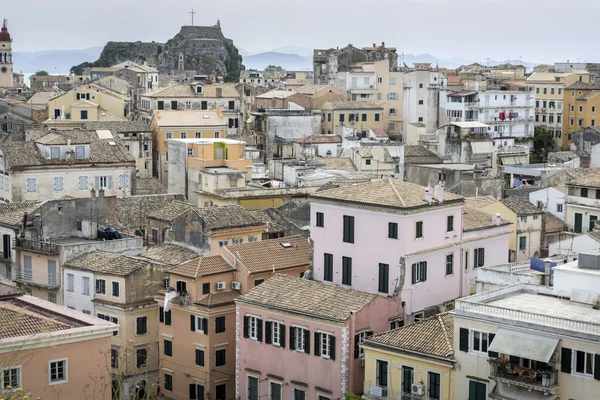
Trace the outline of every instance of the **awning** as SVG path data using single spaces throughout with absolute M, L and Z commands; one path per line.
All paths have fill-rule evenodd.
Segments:
M 471 142 L 471 147 L 473 154 L 489 154 L 493 152 L 493 146 L 491 141 L 484 141 L 480 142 Z
M 528 155 L 500 155 L 502 165 L 522 165 L 529 164 Z
M 448 124 L 451 125 L 457 126 L 464 129 L 471 128 L 487 128 L 490 126 L 489 125 L 476 121 L 467 121 L 463 122 L 452 122 Z
M 254 123 L 255 119 L 255 116 L 254 115 L 250 115 L 246 122 L 246 123 L 250 124 Z
M 558 343 L 558 339 L 545 336 L 531 334 L 500 328 L 489 347 L 488 351 L 511 355 L 542 362 L 548 362 L 556 349 Z

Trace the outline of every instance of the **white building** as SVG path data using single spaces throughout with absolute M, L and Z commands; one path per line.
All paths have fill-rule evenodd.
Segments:
M 565 212 L 566 190 L 565 186 L 559 186 L 548 188 L 529 193 L 529 201 L 542 210 L 552 214 L 563 221 L 565 221 Z
M 487 133 L 490 138 L 511 138 L 520 139 L 533 137 L 534 130 L 535 96 L 534 92 L 497 90 L 475 91 L 455 91 L 441 90 L 439 102 L 440 114 L 440 124 L 448 122 L 459 122 L 478 121 L 490 126 Z M 529 141 L 530 146 L 534 145 Z M 498 144 L 502 144 L 499 140 Z
M 410 135 L 410 130 L 414 129 L 415 125 L 424 125 L 426 135 L 434 133 L 439 126 L 439 92 L 442 87 L 443 74 L 440 72 L 432 71 L 429 64 L 415 64 L 415 69 L 405 74 L 404 73 L 403 95 L 403 135 Z
M 91 189 L 103 189 L 106 196 L 129 196 L 135 183 L 136 172 L 135 160 L 121 142 L 106 131 L 63 131 L 46 133 L 32 141 L 22 142 L 5 142 L 0 147 L 0 179 L 0 198 L 7 202 L 39 201 L 62 198 L 66 196 L 76 197 L 88 197 Z
M 370 71 L 356 70 L 358 71 L 340 72 L 336 74 L 333 86 L 349 94 L 349 98 L 353 101 L 368 100 L 374 100 L 376 91 L 376 79 L 377 79 L 375 71 Z

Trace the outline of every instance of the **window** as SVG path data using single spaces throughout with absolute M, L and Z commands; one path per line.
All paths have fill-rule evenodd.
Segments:
M 201 400 L 205 399 L 205 393 L 204 386 L 199 384 L 190 384 L 189 387 L 189 399 L 194 400 Z
M 138 347 L 140 348 L 136 348 L 136 368 L 140 368 L 145 366 L 146 365 L 147 357 L 147 351 L 146 347 Z
M 218 366 L 224 366 L 226 363 L 226 349 L 220 349 L 215 351 L 215 365 Z
M 454 254 L 450 254 L 446 255 L 446 275 L 451 275 L 454 273 L 453 268 L 453 264 Z
M 74 275 L 72 274 L 67 274 L 67 288 L 66 290 L 70 292 L 74 292 Z
M 85 158 L 85 146 L 76 146 L 75 149 L 75 156 L 77 159 L 81 159 Z
M 446 231 L 449 232 L 453 232 L 454 230 L 454 216 L 452 215 L 448 216 L 447 217 L 447 226 Z
M 423 100 L 419 100 L 418 103 L 419 105 L 423 105 L 424 103 L 424 101 Z
M 219 384 L 221 385 L 216 385 L 215 390 L 215 400 L 226 400 L 226 384 Z
M 418 122 L 423 122 L 424 118 L 422 117 L 418 117 Z
M 352 283 L 352 258 L 348 257 L 342 257 L 342 284 L 345 285 L 351 285 Z
M 470 332 L 471 337 L 470 346 L 470 352 L 481 353 L 487 355 L 488 350 L 488 346 L 489 334 L 486 332 L 474 331 L 474 330 Z
M 361 116 L 361 120 L 362 122 L 366 122 L 367 120 L 367 114 L 363 113 Z
M 379 271 L 378 290 L 381 294 L 382 293 L 388 294 L 389 290 L 389 265 L 387 264 L 379 263 Z
M 419 262 L 412 264 L 412 282 L 413 284 L 421 282 L 425 282 L 427 278 L 427 262 L 425 261 L 421 261 L 423 262 Z
M 202 293 L 205 294 L 209 294 L 210 292 L 210 284 L 208 281 L 207 283 L 203 283 L 202 288 Z
M 389 321 L 389 326 L 390 330 L 396 329 L 404 326 L 404 322 L 403 319 L 396 319 Z
M 366 165 L 371 165 L 371 161 L 372 160 L 369 159 L 365 160 Z
M 63 178 L 61 177 L 54 177 L 53 188 L 55 192 L 63 191 Z
M 333 255 L 331 254 L 325 253 L 324 256 L 324 281 L 334 282 L 333 281 Z
M 258 341 L 262 341 L 262 337 L 263 323 L 262 319 L 252 316 L 244 316 L 244 337 L 249 339 Z
M 106 281 L 103 279 L 96 279 L 96 294 L 101 294 L 105 295 L 106 293 Z
M 580 191 L 580 197 L 582 197 L 587 198 L 588 196 L 588 189 L 586 188 L 581 188 Z
M 207 101 L 201 101 L 201 110 L 207 110 Z
M 255 287 L 263 283 L 264 281 L 264 279 L 260 278 L 262 279 L 258 279 L 254 280 L 254 285 Z
M 316 226 L 319 227 L 324 227 L 324 213 L 321 212 L 317 212 L 316 215 Z
M 166 137 L 167 141 L 168 139 L 172 139 L 172 132 L 166 132 Z
M 154 228 L 152 228 L 152 241 L 153 243 L 157 243 L 158 241 L 158 229 Z
M 180 134 L 180 138 L 183 139 L 187 139 L 187 132 L 181 132 Z
M 520 222 L 526 223 L 527 221 L 527 216 L 521 216 L 520 218 Z
M 569 124 L 570 126 L 574 126 L 574 118 L 570 118 Z
M 165 373 L 164 376 L 164 389 L 169 391 L 173 391 L 173 380 L 172 375 Z
M 388 238 L 394 239 L 398 239 L 398 223 L 389 222 L 388 225 Z
M 339 117 L 339 121 L 340 123 L 344 123 L 345 118 L 345 114 L 340 114 Z
M 243 238 L 236 238 L 232 239 L 232 244 L 242 244 L 243 242 Z
M 50 385 L 64 383 L 68 381 L 67 358 L 59 360 L 54 360 L 49 362 L 49 381 Z
M 177 281 L 176 284 L 176 289 L 177 293 L 183 294 L 183 293 L 187 292 L 187 283 L 184 281 Z
M 200 316 L 191 315 L 190 318 L 190 325 L 191 331 L 199 333 L 208 334 L 208 319 Z
M 440 400 L 441 396 L 441 374 L 429 371 L 428 374 L 428 399 L 433 400 Z
M 326 333 L 316 332 L 314 334 L 315 345 L 314 346 L 314 355 L 317 356 L 328 359 L 335 360 L 335 336 Z
M 171 109 L 173 110 L 177 110 L 178 108 L 178 102 L 176 101 L 171 101 Z
M 476 248 L 478 249 L 474 249 L 474 268 L 480 267 L 484 266 L 485 260 L 485 249 L 483 248 Z
M 157 104 L 157 109 L 160 110 L 164 110 L 164 101 L 158 101 Z
M 343 242 L 350 243 L 354 243 L 354 217 L 352 216 L 343 216 Z
M 417 221 L 415 225 L 415 238 L 418 239 L 423 237 L 423 222 L 421 221 Z
M 56 294 L 54 293 L 48 293 L 48 301 L 52 303 L 56 304 L 57 300 L 56 299 Z
M 226 321 L 225 316 L 215 317 L 215 333 L 221 333 L 225 332 L 226 328 Z
M 248 391 L 247 396 L 248 400 L 259 400 L 259 393 L 258 389 L 259 385 L 259 381 L 258 378 L 254 377 L 248 376 L 247 381 L 248 379 L 248 385 L 247 383 Z
M 195 132 L 195 138 L 202 138 L 202 133 L 200 132 Z
M 86 110 L 81 110 L 80 113 L 80 119 L 83 120 L 87 120 L 88 118 L 88 111 Z
M 379 122 L 380 120 L 380 115 L 379 113 L 375 113 L 374 116 L 374 118 L 375 122 Z
M 164 351 L 164 355 L 167 356 L 172 357 L 173 354 L 172 341 L 168 339 L 164 339 L 163 342 Z
M 386 398 L 388 394 L 387 390 L 388 384 L 388 361 L 376 360 L 375 368 L 376 370 L 376 379 L 375 381 L 376 385 L 382 388 L 382 393 Z
M 79 178 L 79 182 L 78 186 L 79 190 L 87 190 L 88 188 L 88 177 L 86 176 L 80 176 Z
M 203 366 L 205 365 L 205 354 L 204 350 L 196 348 L 195 351 L 195 361 L 196 365 Z
M 265 327 L 266 325 L 266 333 L 265 342 L 272 345 L 276 346 L 285 347 L 285 326 L 279 322 L 273 321 L 267 321 Z
M 486 383 L 469 380 L 469 395 L 468 400 L 487 400 L 487 387 Z
M 519 237 L 519 250 L 523 251 L 526 250 L 526 246 L 527 240 L 526 236 L 521 236 L 523 237 Z
M 296 327 L 292 326 L 294 327 L 290 327 L 290 349 L 298 352 L 305 353 L 309 353 L 310 349 L 310 332 L 302 327 Z
M 563 204 L 557 204 L 556 210 L 558 213 L 562 213 L 563 211 Z
M 35 178 L 27 178 L 26 183 L 26 188 L 27 192 L 37 192 L 37 179 Z
M 112 296 L 115 297 L 119 297 L 120 295 L 120 283 L 118 282 L 113 281 L 112 284 Z
M 282 400 L 282 386 L 280 383 L 274 382 L 270 382 L 270 395 L 269 400 Z
M 423 84 L 421 84 L 423 83 L 419 84 L 419 88 L 423 88 Z
M 593 376 L 594 374 L 594 354 L 588 353 L 583 351 L 575 350 L 575 372 L 581 374 Z
M 119 368 L 119 358 L 118 349 L 112 348 L 111 349 L 111 368 Z
M 16 367 L 10 367 L 2 369 L 2 384 L 1 389 L 11 390 L 7 387 L 9 387 L 14 389 L 22 387 L 21 378 L 21 367 L 20 366 Z
M 219 138 L 220 137 L 220 133 L 218 132 L 214 132 L 214 138 Z
M 140 316 L 136 318 L 136 335 L 140 335 L 147 334 L 148 332 L 148 320 L 147 316 Z
M 597 220 L 598 220 L 598 216 L 592 215 L 590 215 L 589 218 L 589 230 L 590 232 L 593 231 Z

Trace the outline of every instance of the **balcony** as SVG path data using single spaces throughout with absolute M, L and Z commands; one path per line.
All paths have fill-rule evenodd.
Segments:
M 24 239 L 14 238 L 13 245 L 14 249 L 24 251 L 28 251 L 40 254 L 51 255 L 60 255 L 60 246 L 52 243 L 49 243 Z
M 359 87 L 354 87 L 349 89 L 350 94 L 374 94 L 375 92 L 375 85 L 369 85 L 371 86 Z
M 15 273 L 14 281 L 22 284 L 34 286 L 47 289 L 56 289 L 60 287 L 60 275 L 57 273 L 49 273 L 47 269 L 40 271 L 33 269 L 24 269 L 22 266 L 22 269 L 18 269 L 14 271 Z
M 490 378 L 500 383 L 521 387 L 531 391 L 533 390 L 542 392 L 545 394 L 552 393 L 558 389 L 558 371 L 554 369 L 553 364 L 547 364 L 540 368 L 534 369 L 521 367 L 520 365 L 508 362 L 508 358 L 490 358 Z
M 579 205 L 581 206 L 592 207 L 600 209 L 600 199 L 597 199 L 577 196 L 569 195 L 566 198 L 566 203 L 569 204 Z

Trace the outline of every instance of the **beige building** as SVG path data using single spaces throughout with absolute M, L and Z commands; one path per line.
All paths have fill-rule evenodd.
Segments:
M 114 332 L 111 344 L 111 367 L 113 378 L 113 385 L 120 394 L 112 399 L 124 398 L 142 388 L 150 392 L 156 392 L 158 368 L 158 331 L 158 308 L 153 296 L 164 287 L 164 279 L 167 270 L 166 266 L 152 262 L 144 258 L 100 251 L 93 251 L 69 260 L 63 267 L 63 293 L 64 305 L 70 308 L 78 309 L 119 325 L 119 329 Z
M 564 144 L 563 139 L 563 116 L 564 88 L 578 81 L 589 83 L 590 78 L 589 73 L 582 71 L 561 73 L 541 72 L 535 72 L 526 79 L 525 83 L 531 92 L 535 92 L 535 125 L 543 127 L 549 131 L 553 138 L 556 148 L 563 148 Z
M 309 97 L 310 101 L 310 109 L 320 109 L 327 102 L 331 102 L 335 100 L 347 100 L 347 94 L 332 86 L 326 85 L 309 84 L 307 85 L 299 87 L 295 90 L 299 93 Z
M 0 326 L 0 365 L 2 376 L 0 383 L 0 396 L 10 398 L 16 395 L 22 398 L 57 400 L 91 398 L 101 400 L 113 399 L 110 378 L 110 344 L 113 331 L 119 327 L 115 324 L 86 315 L 21 293 L 6 285 L 0 284 L 0 318 L 2 322 Z
M 566 197 L 565 223 L 568 229 L 577 234 L 592 232 L 597 225 L 597 222 L 600 217 L 600 206 L 598 202 L 600 198 L 600 180 L 598 174 L 598 169 L 595 173 L 591 173 L 573 180 L 567 183 L 567 187 L 568 193 Z
M 581 81 L 577 81 L 571 85 L 566 87 L 564 91 L 564 107 L 563 130 L 567 135 L 563 135 L 563 147 L 567 148 L 571 142 L 571 134 L 581 130 L 584 128 L 597 126 L 600 122 L 599 116 L 600 112 L 600 84 L 591 84 Z
M 154 152 L 153 159 L 154 174 L 165 186 L 168 185 L 168 150 L 167 141 L 171 139 L 180 139 L 225 138 L 227 134 L 227 123 L 221 111 L 208 111 L 196 110 L 174 111 L 155 111 L 150 125 L 153 133 L 153 148 Z
M 392 138 L 396 137 L 400 134 L 402 129 L 403 103 L 403 91 L 404 73 L 389 69 L 389 60 L 381 60 L 370 64 L 366 64 L 362 69 L 369 70 L 374 70 L 376 77 L 376 87 L 375 102 L 381 105 L 383 108 L 382 118 L 383 128 Z
M 382 106 L 377 103 L 368 101 L 355 101 L 357 102 L 335 100 L 332 102 L 325 102 L 321 108 L 322 118 L 322 133 L 327 134 L 335 134 L 337 126 L 344 126 L 353 129 L 357 132 L 366 135 L 369 129 L 373 130 L 378 129 L 384 129 L 383 122 L 383 116 L 384 110 Z
M 312 103 L 311 96 L 294 91 L 286 90 L 273 90 L 262 94 L 255 96 L 254 110 L 257 111 L 268 109 L 288 109 L 292 103 L 293 103 L 305 109 L 312 109 Z

